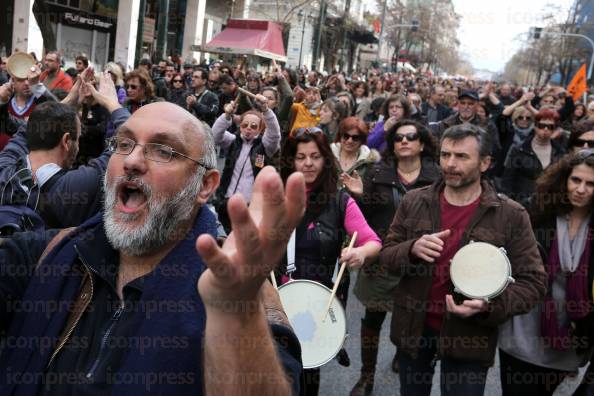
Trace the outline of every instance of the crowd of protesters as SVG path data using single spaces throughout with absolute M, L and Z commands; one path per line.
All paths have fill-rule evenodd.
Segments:
M 306 195 L 305 214 L 296 227 L 291 255 L 283 252 L 271 266 L 280 285 L 291 279 L 311 279 L 332 289 L 337 260 L 357 272 L 354 295 L 366 306 L 360 329 L 355 329 L 361 350 L 361 372 L 350 395 L 372 395 L 379 347 L 380 331 L 388 312 L 392 312 L 391 339 L 396 346 L 391 369 L 399 374 L 402 395 L 430 395 L 436 359 L 441 360 L 441 394 L 483 395 L 487 372 L 499 351 L 503 395 L 552 394 L 560 383 L 590 362 L 594 348 L 594 254 L 592 248 L 594 197 L 594 96 L 577 101 L 561 86 L 525 87 L 513 83 L 439 77 L 419 73 L 370 70 L 350 74 L 295 70 L 266 62 L 261 71 L 218 61 L 207 64 L 180 64 L 142 59 L 134 71 L 112 62 L 94 71 L 85 56 L 76 57 L 76 67 L 64 72 L 60 53 L 50 51 L 25 79 L 9 75 L 2 57 L 0 100 L 0 234 L 19 245 L 20 231 L 77 227 L 104 221 L 107 235 L 121 228 L 109 228 L 108 203 L 121 198 L 126 211 L 152 202 L 153 195 L 142 179 L 146 165 L 133 154 L 139 144 L 147 161 L 170 163 L 175 156 L 185 158 L 200 166 L 196 174 L 205 180 L 217 166 L 221 179 L 201 203 L 217 216 L 219 242 L 239 225 L 237 194 L 250 206 L 261 206 L 260 173 L 273 166 L 288 190 L 295 173 L 303 173 Z M 151 368 L 150 362 L 127 362 L 125 348 L 106 345 L 111 334 L 127 337 L 139 330 L 137 321 L 122 310 L 115 319 L 112 312 L 68 325 L 75 333 L 91 335 L 89 349 L 71 346 L 72 338 L 62 337 L 63 343 L 35 368 L 14 358 L 19 348 L 0 350 L 0 371 L 18 368 L 49 374 L 87 373 L 86 380 L 71 386 L 98 392 L 110 389 L 108 374 L 122 369 Z M 470 240 L 487 242 L 506 249 L 516 282 L 491 301 L 456 298 L 447 269 L 454 253 Z M 154 139 L 139 143 L 138 129 L 160 119 L 177 118 L 180 130 L 201 128 L 208 137 L 202 143 L 214 152 L 210 160 L 196 160 L 185 139 L 167 137 L 168 130 L 157 131 Z M 282 347 L 276 344 L 278 358 L 296 393 L 317 395 L 320 378 L 320 368 L 300 370 L 298 346 Z M 155 236 L 182 215 L 181 195 L 167 205 L 153 207 L 167 214 L 145 224 Z M 143 284 L 132 277 L 117 296 L 99 288 L 96 298 L 142 302 Z M 127 182 L 110 201 L 106 172 L 120 155 Z M 27 321 L 14 312 L 2 313 L 4 334 L 20 334 Z M 575 395 L 591 395 L 594 390 L 594 367 L 591 363 Z M 336 294 L 343 305 L 347 304 L 349 276 L 344 276 Z M 12 302 L 14 291 L 0 279 L 0 298 Z M 274 337 L 294 336 L 289 327 L 273 327 Z M 348 253 L 342 243 L 356 232 L 359 238 Z M 25 280 L 17 295 L 35 300 Z M 340 365 L 352 364 L 344 348 L 336 355 Z M 42 394 L 71 392 L 65 383 Z M 31 261 L 33 266 L 51 238 L 46 238 Z M 17 209 L 16 220 L 6 221 L 10 206 Z M 0 261 L 15 257 L 3 252 Z M 210 370 L 192 365 L 187 370 Z M 140 247 L 133 256 L 146 254 Z M 116 280 L 107 274 L 107 285 Z M 108 238 L 113 249 L 120 245 Z

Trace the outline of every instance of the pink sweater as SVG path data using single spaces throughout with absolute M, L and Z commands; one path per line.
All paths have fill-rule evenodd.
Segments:
M 365 218 L 357 204 L 353 198 L 349 197 L 347 204 L 344 222 L 344 228 L 351 237 L 356 230 L 358 233 L 357 239 L 354 246 L 359 247 L 366 244 L 367 242 L 374 241 L 381 245 L 382 243 L 380 239 L 374 231 L 369 226 Z M 315 227 L 313 222 L 308 225 L 308 229 Z

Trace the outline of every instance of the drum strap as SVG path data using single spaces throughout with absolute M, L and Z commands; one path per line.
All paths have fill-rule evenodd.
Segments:
M 288 242 L 287 251 L 287 263 L 286 272 L 291 278 L 291 274 L 296 270 L 295 259 L 295 254 L 296 234 L 296 230 L 293 230 L 293 231 Z

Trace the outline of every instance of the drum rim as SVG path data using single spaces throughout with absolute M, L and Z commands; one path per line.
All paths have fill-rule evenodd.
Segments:
M 452 258 L 449 269 L 450 275 L 450 279 L 456 291 L 466 297 L 473 299 L 491 299 L 497 296 L 503 292 L 510 283 L 509 279 L 512 275 L 511 263 L 509 259 L 505 253 L 500 248 L 493 244 L 487 242 L 481 241 L 477 241 L 475 242 L 471 242 L 460 248 Z M 494 249 L 500 254 L 504 257 L 506 263 L 507 273 L 505 277 L 505 281 L 501 284 L 497 290 L 491 293 L 484 295 L 472 295 L 469 293 L 463 292 L 461 288 L 456 283 L 452 274 L 452 266 L 454 263 L 454 259 L 459 252 L 463 249 L 474 244 L 478 244 L 486 246 L 490 249 Z
M 303 363 L 303 357 L 302 360 L 302 365 L 304 369 L 309 369 L 318 368 L 323 366 L 333 360 L 344 345 L 348 334 L 347 331 L 347 318 L 346 311 L 336 296 L 333 297 L 337 300 L 339 308 L 342 312 L 345 319 L 345 331 L 340 346 L 336 352 L 328 359 L 324 361 L 318 365 L 307 365 Z M 284 287 L 294 282 L 314 284 L 316 286 L 321 287 L 330 293 L 333 292 L 328 287 L 318 282 L 312 280 L 304 279 L 293 279 L 282 285 L 278 286 L 279 291 Z M 301 347 L 301 342 L 298 338 L 294 330 L 292 329 L 295 335 L 299 341 Z M 283 309 L 286 314 L 286 311 L 283 305 Z M 282 298 L 281 303 L 282 305 Z M 288 320 L 288 314 L 287 317 Z

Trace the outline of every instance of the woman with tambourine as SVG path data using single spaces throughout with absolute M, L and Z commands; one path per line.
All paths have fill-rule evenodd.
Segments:
M 594 333 L 593 289 L 594 265 L 594 238 L 592 216 L 594 205 L 594 151 L 583 150 L 565 157 L 548 168 L 537 181 L 537 189 L 533 204 L 532 220 L 534 231 L 548 275 L 549 282 L 548 293 L 543 302 L 526 314 L 515 317 L 501 326 L 499 339 L 501 379 L 503 395 L 524 395 L 528 394 L 551 395 L 567 375 L 577 372 L 578 368 L 586 364 L 592 353 L 594 345 L 592 337 Z
M 426 127 L 413 120 L 408 119 L 399 121 L 386 133 L 387 149 L 383 152 L 381 161 L 370 166 L 363 178 L 353 177 L 342 178 L 345 185 L 355 197 L 371 227 L 381 238 L 385 237 L 402 198 L 410 190 L 429 185 L 440 177 L 440 171 L 435 161 L 437 150 L 435 139 Z M 361 322 L 360 340 L 362 365 L 360 378 L 351 392 L 351 396 L 372 394 L 373 388 L 381 327 L 388 313 L 392 311 L 393 293 L 399 279 L 377 264 L 372 263 L 359 272 L 353 293 L 365 305 L 365 315 Z M 398 372 L 398 361 L 394 355 L 392 366 L 393 371 Z
M 373 260 L 378 254 L 381 247 L 381 241 L 367 223 L 355 201 L 345 191 L 339 191 L 337 187 L 338 175 L 336 161 L 326 137 L 320 128 L 298 128 L 292 137 L 288 139 L 283 148 L 281 162 L 281 176 L 285 181 L 292 172 L 302 172 L 305 179 L 307 195 L 307 209 L 289 244 L 285 265 L 281 267 L 281 283 L 287 282 L 289 278 L 293 279 L 314 281 L 328 288 L 333 288 L 337 263 L 337 259 L 352 269 L 361 268 L 367 260 Z M 303 395 L 317 395 L 319 387 L 319 368 L 305 369 Z M 335 296 L 345 305 L 348 289 L 349 277 L 346 273 Z M 357 232 L 355 247 L 349 251 L 343 250 L 343 241 Z M 312 316 L 323 316 L 321 311 Z

